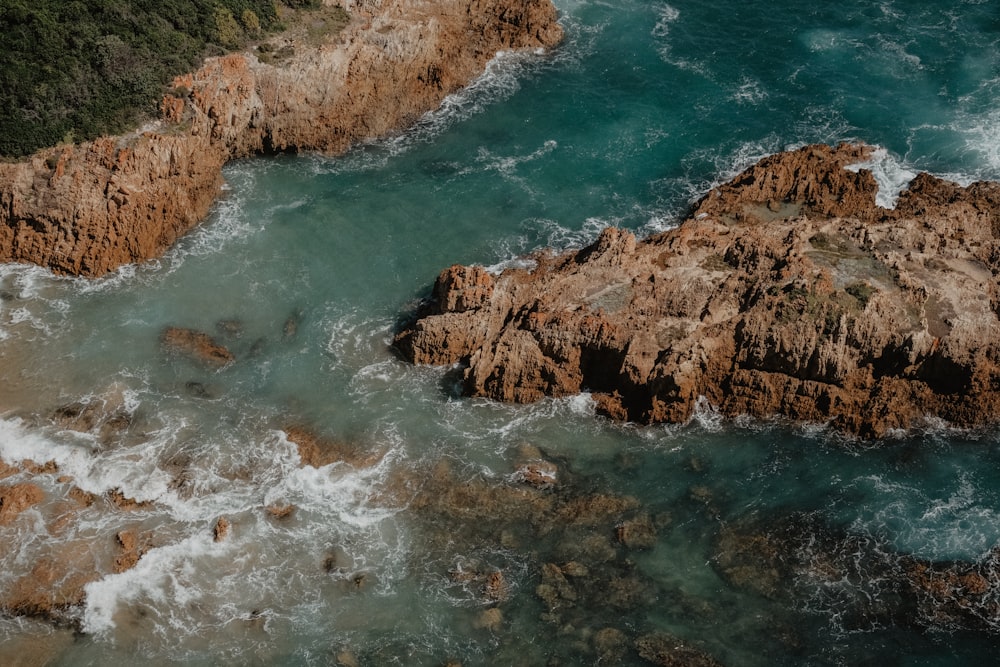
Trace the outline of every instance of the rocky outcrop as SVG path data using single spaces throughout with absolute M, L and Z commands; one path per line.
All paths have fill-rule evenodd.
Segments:
M 162 99 L 162 120 L 134 134 L 44 150 L 17 164 L 0 164 L 0 261 L 37 263 L 59 273 L 98 276 L 125 264 L 155 257 L 206 215 L 222 184 L 221 167 L 231 159 L 274 151 L 314 150 L 337 154 L 360 140 L 383 135 L 412 122 L 478 75 L 497 51 L 552 46 L 562 38 L 555 11 L 549 0 L 446 0 L 430 3 L 402 0 L 348 2 L 351 23 L 322 46 L 296 45 L 293 59 L 269 65 L 246 53 L 210 59 L 198 72 L 175 79 L 173 92 Z
M 679 227 L 639 242 L 625 230 L 606 229 L 592 246 L 557 256 L 544 252 L 534 255 L 534 268 L 509 268 L 496 276 L 479 267 L 452 266 L 439 276 L 432 297 L 397 335 L 394 343 L 406 358 L 420 364 L 464 364 L 464 392 L 515 403 L 591 391 L 600 411 L 615 418 L 646 422 L 682 422 L 691 416 L 701 396 L 726 415 L 782 416 L 831 424 L 848 432 L 872 438 L 919 425 L 930 415 L 964 427 L 995 422 L 1000 411 L 1000 183 L 977 183 L 964 187 L 921 173 L 890 210 L 876 205 L 877 182 L 863 164 L 871 155 L 871 147 L 814 145 L 769 157 L 706 195 Z
M 20 513 L 43 500 L 45 494 L 37 485 L 30 483 L 23 483 L 0 487 L 0 525 L 7 525 L 13 522 Z

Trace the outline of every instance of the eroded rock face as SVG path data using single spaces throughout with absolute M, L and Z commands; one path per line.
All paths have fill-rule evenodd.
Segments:
M 345 30 L 317 49 L 297 45 L 295 58 L 277 65 L 264 64 L 251 55 L 239 54 L 210 59 L 198 72 L 175 79 L 174 93 L 163 98 L 161 121 L 134 134 L 44 150 L 17 164 L 0 164 L 0 262 L 34 262 L 60 273 L 95 276 L 160 254 L 207 213 L 222 185 L 221 168 L 229 159 L 265 152 L 295 150 L 344 151 L 356 141 L 383 135 L 412 122 L 475 77 L 498 51 L 553 46 L 562 38 L 554 7 L 548 0 L 447 0 L 431 3 L 397 0 L 374 3 L 357 1 L 346 3 L 352 20 Z
M 601 412 L 615 418 L 646 422 L 680 422 L 689 418 L 701 396 L 726 414 L 785 415 L 795 419 L 831 423 L 848 432 L 872 438 L 920 424 L 930 414 L 962 427 L 990 423 L 1000 414 L 1000 280 L 1000 183 L 976 183 L 964 188 L 925 174 L 918 175 L 891 210 L 876 206 L 877 185 L 869 170 L 845 168 L 868 159 L 870 147 L 814 145 L 768 158 L 703 197 L 680 227 L 638 242 L 632 234 L 610 227 L 589 248 L 556 256 L 544 252 L 534 256 L 535 269 L 511 268 L 494 277 L 478 267 L 452 266 L 439 276 L 432 299 L 394 339 L 406 358 L 420 364 L 465 364 L 465 393 L 518 403 L 591 391 Z

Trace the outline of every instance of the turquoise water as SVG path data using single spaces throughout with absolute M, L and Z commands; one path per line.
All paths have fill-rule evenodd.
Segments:
M 996 655 L 997 618 L 975 630 L 916 618 L 890 583 L 903 555 L 936 561 L 981 559 L 1000 541 L 1000 461 L 996 432 L 960 433 L 940 427 L 873 445 L 852 443 L 818 426 L 720 420 L 708 405 L 689 425 L 642 428 L 599 420 L 586 396 L 522 407 L 459 398 L 453 370 L 409 367 L 388 348 L 394 327 L 452 262 L 498 266 L 538 247 L 579 248 L 609 224 L 647 234 L 674 226 L 694 198 L 766 154 L 803 143 L 862 140 L 887 149 L 878 174 L 887 189 L 919 169 L 966 181 L 1000 176 L 1000 14 L 991 2 L 663 3 L 558 2 L 568 40 L 551 54 L 499 56 L 480 80 L 408 131 L 337 158 L 286 156 L 228 166 L 228 190 L 209 219 L 161 259 L 95 281 L 57 279 L 37 269 L 9 266 L 0 269 L 0 357 L 5 373 L 0 454 L 6 461 L 54 459 L 73 481 L 37 475 L 47 500 L 1 529 L 0 585 L 7 589 L 36 562 L 70 546 L 103 563 L 83 606 L 69 613 L 80 632 L 39 621 L 0 617 L 0 655 L 39 655 L 56 664 L 332 664 L 350 654 L 361 664 L 645 664 L 634 641 L 652 633 L 668 633 L 730 665 L 967 664 Z M 843 582 L 782 578 L 769 593 L 725 574 L 720 555 L 727 532 L 789 525 L 795 547 L 858 555 Z M 237 355 L 235 363 L 216 371 L 161 350 L 160 333 L 169 325 L 210 332 Z M 299 424 L 378 463 L 302 468 L 280 429 Z M 95 399 L 129 415 L 129 427 L 110 436 L 62 429 L 48 418 L 62 404 Z M 635 498 L 630 509 L 589 522 L 545 520 L 539 507 L 600 493 Z M 523 505 L 513 473 L 527 442 L 558 466 L 556 487 Z M 71 527 L 55 528 L 73 483 L 97 495 L 114 488 L 153 506 L 130 514 L 100 503 L 79 510 Z M 591 570 L 553 610 L 539 591 L 546 563 L 573 561 Z M 150 535 L 150 548 L 134 570 L 113 575 L 106 565 L 118 530 Z M 509 592 L 497 601 L 451 573 L 501 570 Z M 656 538 L 640 549 L 615 542 L 618 524 L 650 516 Z M 427 501 L 469 484 L 481 494 L 462 511 Z M 229 540 L 212 542 L 212 526 L 220 515 L 234 524 Z M 269 519 L 264 506 L 294 505 L 288 520 Z M 485 628 L 480 614 L 495 607 L 503 620 Z

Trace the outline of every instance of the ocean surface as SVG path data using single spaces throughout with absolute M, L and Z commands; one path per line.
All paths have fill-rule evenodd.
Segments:
M 958 665 L 991 663 L 1000 650 L 1000 618 L 985 614 L 976 628 L 909 609 L 892 583 L 908 559 L 981 561 L 1000 543 L 1000 433 L 958 432 L 929 420 L 926 430 L 876 443 L 855 443 L 816 424 L 720 419 L 707 404 L 689 424 L 651 427 L 617 424 L 595 417 L 588 395 L 518 407 L 460 397 L 455 369 L 411 367 L 389 348 L 394 328 L 428 292 L 439 271 L 455 262 L 499 268 L 540 247 L 578 248 L 611 224 L 647 234 L 673 227 L 694 199 L 766 154 L 812 142 L 864 141 L 884 148 L 873 165 L 885 204 L 921 169 L 962 182 L 1000 178 L 1000 7 L 990 0 L 809 1 L 557 0 L 567 40 L 549 53 L 499 54 L 479 80 L 407 131 L 339 157 L 281 156 L 227 166 L 227 190 L 208 220 L 161 258 L 98 280 L 65 279 L 25 266 L 0 266 L 0 459 L 58 463 L 58 473 L 8 477 L 41 485 L 46 499 L 0 529 L 0 590 L 10 590 L 42 560 L 96 573 L 67 625 L 0 615 L 0 662 L 55 665 L 170 664 L 219 665 L 531 665 L 648 664 L 650 637 L 704 653 L 727 665 Z M 840 578 L 785 576 L 781 543 L 771 557 L 733 568 L 733 538 L 779 526 L 801 558 L 853 563 Z M 165 351 L 159 340 L 168 325 L 204 330 L 232 350 L 237 361 L 218 371 Z M 351 461 L 304 468 L 282 428 L 305 427 L 332 448 L 351 452 Z M 74 430 L 52 415 L 72 403 L 99 406 L 118 426 Z M 147 549 L 134 569 L 112 573 L 117 533 L 131 530 Z M 528 488 L 517 471 L 525 460 L 542 458 L 556 479 L 549 489 Z M 114 490 L 149 505 L 126 511 L 104 500 Z M 70 498 L 74 485 L 99 499 L 85 507 Z M 232 524 L 225 540 L 212 540 L 219 516 Z M 621 506 L 602 515 L 600 498 Z

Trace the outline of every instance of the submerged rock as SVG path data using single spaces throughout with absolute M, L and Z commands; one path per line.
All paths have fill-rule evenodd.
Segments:
M 98 577 L 92 569 L 88 570 L 82 562 L 86 550 L 72 554 L 63 552 L 53 557 L 46 557 L 36 561 L 29 572 L 16 580 L 11 587 L 0 594 L 0 608 L 9 615 L 39 617 L 58 622 L 71 622 L 71 610 L 83 602 L 85 585 Z
M 795 514 L 766 521 L 729 525 L 719 532 L 713 566 L 732 586 L 791 603 L 807 599 L 812 610 L 829 609 L 845 630 L 863 629 L 888 625 L 947 631 L 970 630 L 1000 633 L 1000 545 L 978 560 L 937 562 L 896 551 L 882 539 L 869 535 L 860 535 L 832 527 L 815 517 Z
M 102 443 L 106 443 L 127 431 L 133 422 L 133 416 L 127 407 L 123 387 L 115 385 L 101 395 L 61 405 L 50 414 L 51 421 L 60 428 L 87 433 L 94 433 Z
M 487 630 L 494 631 L 498 630 L 503 622 L 503 615 L 500 609 L 493 607 L 481 611 L 477 616 L 474 622 L 474 627 Z
M 721 663 L 711 656 L 673 636 L 661 633 L 643 635 L 636 642 L 636 648 L 640 656 L 649 663 L 662 667 L 722 667 Z
M 219 344 L 209 335 L 195 330 L 176 327 L 168 327 L 161 336 L 161 343 L 165 350 L 172 353 L 181 354 L 212 367 L 220 368 L 233 362 L 236 358 L 227 348 Z
M 787 416 L 795 419 L 830 423 L 848 432 L 874 438 L 923 423 L 929 414 L 961 426 L 994 423 L 1000 406 L 1000 183 L 976 183 L 964 188 L 922 173 L 900 196 L 894 210 L 876 205 L 877 181 L 862 165 L 871 155 L 871 147 L 814 145 L 769 157 L 706 195 L 679 227 L 638 242 L 629 232 L 609 228 L 588 248 L 559 255 L 536 253 L 533 268 L 508 268 L 496 277 L 477 267 L 454 266 L 440 273 L 432 298 L 395 337 L 395 346 L 415 364 L 464 364 L 464 393 L 517 403 L 590 391 L 600 412 L 614 418 L 646 422 L 681 422 L 690 418 L 702 396 L 726 415 Z
M 385 454 L 384 450 L 365 451 L 362 447 L 342 441 L 324 438 L 301 426 L 290 426 L 283 429 L 286 438 L 296 446 L 302 465 L 318 468 L 333 463 L 342 462 L 357 468 L 366 468 L 377 464 Z
M 619 542 L 629 549 L 649 549 L 656 545 L 657 537 L 656 529 L 651 518 L 644 514 L 637 517 L 623 521 L 616 526 L 616 536 Z

